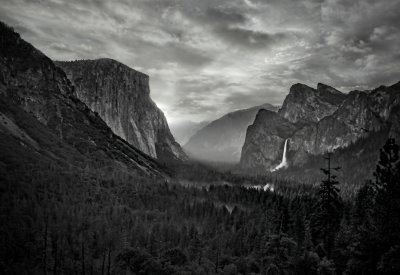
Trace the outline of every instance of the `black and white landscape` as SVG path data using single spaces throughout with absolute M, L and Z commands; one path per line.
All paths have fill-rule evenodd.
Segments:
M 50 1 L 4 0 L 0 9 L 0 274 L 300 274 L 400 274 L 400 23 L 400 2 L 395 0 L 374 1 L 316 0 L 292 1 L 224 0 Z

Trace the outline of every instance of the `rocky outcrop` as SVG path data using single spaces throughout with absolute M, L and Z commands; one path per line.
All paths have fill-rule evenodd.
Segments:
M 143 152 L 155 158 L 166 161 L 173 159 L 184 160 L 186 156 L 180 146 L 174 139 L 170 131 L 165 117 L 163 113 L 150 98 L 149 81 L 149 77 L 141 72 L 136 71 L 121 63 L 111 59 L 100 59 L 96 60 L 86 60 L 67 62 L 56 62 L 56 65 L 64 70 L 76 89 L 76 94 L 78 98 L 88 105 L 91 110 L 98 113 L 99 115 L 116 134 Z
M 335 89 L 324 84 L 319 83 L 316 90 L 304 84 L 296 84 L 291 87 L 288 95 L 285 99 L 281 109 L 279 110 L 279 114 L 291 122 L 304 124 L 316 122 L 325 117 L 335 112 L 346 97 L 346 95 Z
M 275 112 L 264 110 L 260 110 L 255 118 L 254 123 L 247 128 L 246 138 L 243 147 L 240 162 L 241 166 L 246 169 L 262 169 L 266 167 L 270 168 L 280 161 L 284 147 L 285 140 L 293 135 L 296 130 L 296 126 L 286 119 L 282 117 Z
M 393 137 L 399 134 L 399 125 L 398 121 L 400 105 L 400 85 L 398 83 L 389 87 L 382 86 L 371 91 L 353 91 L 346 95 L 326 85 L 319 84 L 316 90 L 301 84 L 292 86 L 282 108 L 278 113 L 281 119 L 285 119 L 293 125 L 290 135 L 287 131 L 281 132 L 288 126 L 282 122 L 278 123 L 274 122 L 267 116 L 257 116 L 253 125 L 248 128 L 245 144 L 241 159 L 241 167 L 248 168 L 261 167 L 265 170 L 269 170 L 273 164 L 279 161 L 281 156 L 277 151 L 282 149 L 282 142 L 289 137 L 288 160 L 291 165 L 300 167 L 315 156 L 324 154 L 329 151 L 346 148 L 360 140 L 368 138 L 370 134 L 380 132 L 385 133 L 390 132 Z M 275 129 L 272 133 L 270 128 Z
M 339 109 L 334 114 L 325 117 L 316 123 L 305 127 L 301 129 L 292 137 L 291 142 L 293 151 L 299 151 L 303 150 L 309 154 L 314 155 L 322 154 L 328 151 L 332 151 L 338 148 L 346 147 L 360 138 L 366 136 L 369 130 L 375 132 L 380 131 L 385 125 L 384 120 L 372 110 L 374 104 L 370 95 L 364 92 L 355 91 L 350 93 Z M 299 159 L 299 163 L 303 162 Z
M 130 171 L 135 171 L 148 175 L 163 174 L 155 161 L 114 134 L 102 119 L 77 98 L 74 88 L 63 71 L 59 68 L 46 56 L 24 40 L 10 28 L 4 24 L 0 23 L 0 78 L 1 111 L 4 122 L 11 121 L 16 125 L 11 128 L 10 123 L 4 123 L 1 136 L 8 140 L 10 136 L 20 141 L 18 146 L 31 147 L 37 158 L 45 155 L 56 162 L 61 161 L 78 167 L 89 166 L 89 162 L 106 167 L 121 167 Z M 22 140 L 21 136 L 30 136 Z M 24 133 L 19 136 L 14 133 Z M 17 119 L 22 116 L 25 119 Z
M 201 129 L 194 135 L 190 139 L 184 146 L 185 151 L 193 158 L 203 160 L 201 161 L 238 163 L 241 155 L 241 150 L 245 140 L 246 132 L 247 127 L 253 122 L 257 112 L 261 109 L 266 109 L 276 111 L 278 108 L 270 104 L 265 104 L 263 105 L 254 107 L 229 113 L 218 119 L 210 123 Z

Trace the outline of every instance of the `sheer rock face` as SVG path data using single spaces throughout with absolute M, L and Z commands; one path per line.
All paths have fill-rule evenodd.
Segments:
M 196 158 L 204 161 L 225 162 L 236 163 L 240 161 L 241 152 L 245 139 L 247 127 L 253 122 L 256 115 L 260 109 L 265 109 L 273 111 L 277 111 L 277 107 L 267 103 L 262 105 L 229 113 L 218 119 L 210 123 L 195 133 L 184 146 L 185 151 L 194 158 Z
M 134 70 L 114 60 L 108 59 L 99 59 L 97 60 L 87 60 L 68 62 L 56 62 L 56 64 L 64 70 L 76 89 L 77 97 L 88 105 L 91 110 L 98 113 L 111 129 L 119 136 L 134 146 L 150 156 L 163 160 L 179 159 L 181 160 L 187 158 L 179 144 L 174 139 L 170 132 L 165 116 L 152 100 L 150 97 L 149 82 L 149 76 Z
M 260 110 L 257 115 L 253 124 L 248 127 L 245 142 L 243 146 L 241 157 L 241 166 L 246 169 L 256 169 L 264 167 L 270 168 L 273 164 L 277 164 L 281 159 L 285 140 L 293 135 L 297 127 L 289 121 L 274 112 L 266 110 Z M 288 147 L 290 149 L 290 143 Z
M 40 133 L 36 132 L 36 136 L 40 136 L 41 142 L 36 141 L 36 154 L 50 156 L 58 161 L 62 158 L 74 161 L 78 159 L 90 159 L 99 164 L 123 167 L 148 174 L 161 174 L 158 165 L 155 161 L 115 135 L 101 118 L 77 98 L 73 87 L 63 71 L 59 68 L 47 57 L 24 40 L 8 26 L 0 22 L 0 36 L 2 42 L 0 46 L 0 87 L 1 111 L 6 119 L 11 119 L 17 113 L 22 113 L 36 123 L 39 121 L 44 127 Z M 57 139 L 54 143 L 50 144 L 42 139 L 46 133 Z M 5 135 L 12 134 L 12 128 L 3 127 Z M 27 126 L 17 125 L 22 132 Z M 61 152 L 58 148 L 71 148 Z
M 296 84 L 291 87 L 288 95 L 285 99 L 281 109 L 279 110 L 279 114 L 288 120 L 293 123 L 301 123 L 303 124 L 316 122 L 326 116 L 330 115 L 336 111 L 346 96 L 346 95 L 331 87 L 321 83 L 319 83 L 316 90 L 303 84 Z
M 320 84 L 316 90 L 300 84 L 294 85 L 286 98 L 283 106 L 278 115 L 290 122 L 295 129 L 290 135 L 279 134 L 279 131 L 271 132 L 276 127 L 286 127 L 284 123 L 273 123 L 270 118 L 263 116 L 257 116 L 253 125 L 248 128 L 245 144 L 242 155 L 241 164 L 244 168 L 254 166 L 264 162 L 263 169 L 269 169 L 273 163 L 278 163 L 281 157 L 276 151 L 281 150 L 284 139 L 289 138 L 288 156 L 291 165 L 300 166 L 306 163 L 309 158 L 316 155 L 320 155 L 339 148 L 345 148 L 362 138 L 366 138 L 370 133 L 389 130 L 392 136 L 399 136 L 400 84 L 398 83 L 389 87 L 382 86 L 372 91 L 353 91 L 346 95 L 328 86 Z

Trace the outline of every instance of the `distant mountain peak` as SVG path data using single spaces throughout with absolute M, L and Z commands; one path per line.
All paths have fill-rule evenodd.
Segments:
M 291 86 L 289 93 L 285 99 L 281 109 L 279 110 L 279 114 L 293 123 L 298 123 L 305 124 L 319 121 L 322 118 L 335 112 L 346 97 L 346 95 L 335 89 L 327 85 L 320 83 L 317 85 L 317 89 L 312 88 L 304 84 L 298 83 Z
M 328 85 L 322 83 L 318 83 L 317 86 L 317 91 L 322 92 L 327 92 L 335 94 L 345 95 L 342 92 Z
M 313 89 L 313 88 L 305 84 L 301 83 L 296 83 L 292 85 L 290 89 L 291 90 L 307 89 Z
M 271 117 L 276 117 L 276 112 L 274 111 L 269 110 L 261 108 L 257 113 L 255 120 L 257 120 L 257 118 L 261 116 L 266 117 L 270 116 Z
M 194 135 L 189 140 L 184 146 L 185 151 L 194 158 L 205 161 L 218 162 L 228 162 L 232 163 L 239 162 L 242 148 L 245 138 L 247 127 L 252 124 L 257 113 L 262 109 L 268 109 L 275 113 L 278 108 L 268 103 L 265 103 L 261 105 L 228 113 L 210 123 L 201 129 Z

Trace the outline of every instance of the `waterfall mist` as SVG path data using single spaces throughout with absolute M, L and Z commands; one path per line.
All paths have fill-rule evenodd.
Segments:
M 283 152 L 282 159 L 281 163 L 276 166 L 275 168 L 271 169 L 271 173 L 272 172 L 276 171 L 282 168 L 287 168 L 288 165 L 287 162 L 286 154 L 287 150 L 287 145 L 288 139 L 285 140 L 284 148 Z

